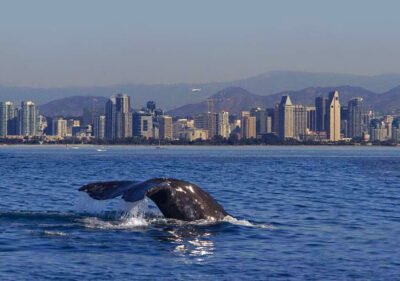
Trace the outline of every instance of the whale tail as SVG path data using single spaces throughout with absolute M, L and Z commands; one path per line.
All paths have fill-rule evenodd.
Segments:
M 88 184 L 80 188 L 79 190 L 87 193 L 92 198 L 98 200 L 105 200 L 115 198 L 121 196 L 124 201 L 131 202 L 135 202 L 143 199 L 147 196 L 156 204 L 165 217 L 190 221 L 202 219 L 211 220 L 219 220 L 229 214 L 208 194 L 198 186 L 189 182 L 175 179 L 161 178 L 155 178 L 143 182 L 123 181 L 101 182 Z
M 117 181 L 101 182 L 91 183 L 81 187 L 79 190 L 85 192 L 92 198 L 98 200 L 106 200 L 115 198 L 121 196 L 125 201 L 130 202 L 135 202 L 141 200 L 145 197 L 148 190 L 153 187 L 161 183 L 161 179 L 153 179 L 142 182 L 128 181 Z

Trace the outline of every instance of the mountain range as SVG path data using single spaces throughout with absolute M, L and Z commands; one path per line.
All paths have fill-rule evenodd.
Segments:
M 248 110 L 254 107 L 271 107 L 280 102 L 282 95 L 290 95 L 293 104 L 314 105 L 315 97 L 322 96 L 328 96 L 329 92 L 339 90 L 340 102 L 343 106 L 351 99 L 355 97 L 364 97 L 365 109 L 373 109 L 380 112 L 389 113 L 400 109 L 400 86 L 394 88 L 384 93 L 375 93 L 360 87 L 348 86 L 339 86 L 337 87 L 310 87 L 297 91 L 286 91 L 266 96 L 254 94 L 240 87 L 229 87 L 217 92 L 210 97 L 214 99 L 214 107 L 215 111 L 226 110 L 233 114 L 237 114 L 244 110 Z M 99 96 L 74 96 L 52 101 L 38 107 L 41 114 L 51 117 L 56 116 L 81 116 L 84 108 L 104 108 L 107 98 Z M 197 113 L 205 112 L 207 108 L 207 103 L 205 99 L 202 101 L 195 103 L 184 105 L 168 111 L 170 115 L 183 117 L 188 116 L 193 116 Z
M 380 94 L 375 93 L 360 87 L 346 86 L 340 86 L 338 87 L 311 87 L 298 91 L 289 91 L 281 92 L 271 95 L 265 96 L 254 94 L 240 87 L 230 87 L 220 91 L 211 97 L 214 101 L 214 110 L 217 111 L 225 110 L 233 114 L 237 114 L 244 110 L 249 110 L 253 107 L 262 107 L 260 108 L 273 107 L 275 103 L 279 103 L 282 96 L 288 94 L 291 98 L 293 104 L 314 105 L 315 98 L 319 96 L 324 96 L 328 97 L 329 92 L 339 90 L 340 103 L 345 106 L 350 99 L 357 97 L 363 97 L 366 109 L 373 109 L 380 112 L 388 113 L 400 109 L 400 86 L 392 89 L 384 93 Z M 207 110 L 207 101 L 202 101 L 201 103 L 190 104 L 168 111 L 170 115 L 183 117 L 188 116 L 192 116 L 197 113 L 204 112 Z
M 351 85 L 364 88 L 372 92 L 386 92 L 400 84 L 400 74 L 387 74 L 372 76 L 355 75 L 349 74 L 297 72 L 291 71 L 275 71 L 248 78 L 225 82 L 205 83 L 185 83 L 158 85 L 132 84 L 119 85 L 99 87 L 72 87 L 50 88 L 8 87 L 4 86 L 0 86 L 0 100 L 11 100 L 17 102 L 23 100 L 32 100 L 41 105 L 53 100 L 76 96 L 108 97 L 117 92 L 122 92 L 130 95 L 134 108 L 141 108 L 148 100 L 152 100 L 156 101 L 158 106 L 167 110 L 188 104 L 192 104 L 197 103 L 223 89 L 231 87 L 241 87 L 257 95 L 266 96 L 285 91 L 300 91 L 307 88 L 313 87 L 334 87 L 340 85 Z M 201 88 L 200 92 L 192 92 L 192 88 Z

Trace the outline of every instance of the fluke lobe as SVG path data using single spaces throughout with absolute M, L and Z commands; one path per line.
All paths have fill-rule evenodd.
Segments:
M 126 202 L 135 202 L 141 200 L 146 196 L 155 202 L 155 203 L 165 217 L 175 219 L 187 221 L 204 220 L 213 221 L 222 220 L 225 216 L 229 215 L 219 203 L 212 197 L 195 184 L 181 180 L 169 178 L 154 178 L 143 182 L 123 181 L 116 181 L 92 183 L 81 187 L 79 190 L 87 193 L 92 198 L 98 200 L 105 200 L 114 198 L 121 196 Z

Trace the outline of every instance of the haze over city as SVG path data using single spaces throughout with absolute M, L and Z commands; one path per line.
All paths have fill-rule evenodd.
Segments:
M 398 27 L 400 23 L 398 12 L 400 5 L 398 1 L 258 1 L 174 1 L 2 1 L 0 12 L 0 85 L 36 87 L 97 86 L 127 83 L 141 83 L 154 84 L 165 83 L 227 81 L 248 77 L 275 70 L 347 73 L 369 75 L 400 72 Z

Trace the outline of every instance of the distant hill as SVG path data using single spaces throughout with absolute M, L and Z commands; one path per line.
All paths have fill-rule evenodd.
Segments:
M 346 86 L 340 86 L 338 87 L 312 87 L 297 91 L 286 91 L 267 96 L 258 95 L 251 93 L 244 89 L 239 87 L 230 87 L 222 90 L 211 96 L 214 100 L 214 107 L 215 111 L 226 110 L 233 114 L 237 114 L 244 110 L 248 110 L 254 107 L 263 107 L 261 108 L 272 107 L 278 103 L 283 95 L 290 95 L 293 104 L 313 105 L 317 96 L 328 96 L 329 92 L 336 90 L 339 91 L 340 99 L 340 104 L 347 104 L 350 99 L 357 97 L 363 97 L 365 102 L 365 107 L 384 112 L 389 112 L 396 109 L 400 109 L 400 86 L 393 89 L 385 93 L 381 94 L 374 93 L 360 87 Z M 198 103 L 185 105 L 169 111 L 168 113 L 174 116 L 192 116 L 198 113 L 205 112 L 207 107 L 206 101 Z
M 82 116 L 84 108 L 105 108 L 105 104 L 108 99 L 104 97 L 82 96 L 72 96 L 74 97 L 69 97 L 52 101 L 48 103 L 42 105 L 38 107 L 40 114 L 48 117 L 61 116 L 65 116 L 63 117 L 69 116 L 73 117 Z
M 10 87 L 0 86 L 0 100 L 11 100 L 15 101 L 28 100 L 32 100 L 39 104 L 43 104 L 53 100 L 74 96 L 95 96 L 108 97 L 117 92 L 123 92 L 131 96 L 132 102 L 134 108 L 141 108 L 149 100 L 153 100 L 157 102 L 157 106 L 168 110 L 180 106 L 187 104 L 199 103 L 220 90 L 230 87 L 240 87 L 246 89 L 250 92 L 259 95 L 265 96 L 284 91 L 299 91 L 306 88 L 315 87 L 333 87 L 339 85 L 351 85 L 361 87 L 370 91 L 382 93 L 400 85 L 400 75 L 396 74 L 388 74 L 373 76 L 367 76 L 346 74 L 330 73 L 319 73 L 284 71 L 275 71 L 248 78 L 225 82 L 205 83 L 186 83 L 159 85 L 130 84 L 101 87 L 78 87 L 44 88 Z M 201 92 L 193 93 L 192 88 L 202 88 Z

